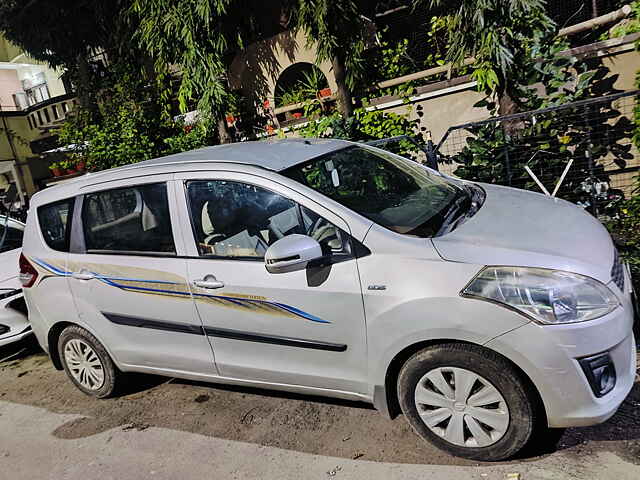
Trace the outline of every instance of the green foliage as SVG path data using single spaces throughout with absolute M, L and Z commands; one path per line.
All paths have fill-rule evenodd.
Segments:
M 633 196 L 624 202 L 620 210 L 620 214 L 619 218 L 609 221 L 606 225 L 614 238 L 620 247 L 621 253 L 629 264 L 635 281 L 636 289 L 640 286 L 640 235 L 637 233 L 640 232 L 640 183 L 639 183 Z
M 314 66 L 311 70 L 302 72 L 302 78 L 296 82 L 288 89 L 283 92 L 275 99 L 278 106 L 282 106 L 306 102 L 309 100 L 318 99 L 319 91 L 329 86 L 326 78 L 320 69 Z
M 414 61 L 408 55 L 409 40 L 405 38 L 393 44 L 385 40 L 380 41 L 379 60 L 373 64 L 375 69 L 379 74 L 379 81 L 387 80 L 406 75 L 415 71 Z
M 117 92 L 114 96 L 100 104 L 101 121 L 97 123 L 92 122 L 85 116 L 80 113 L 73 119 L 65 123 L 59 133 L 59 139 L 62 144 L 73 144 L 77 145 L 70 157 L 75 160 L 84 159 L 89 169 L 94 170 L 101 170 L 141 161 L 152 157 L 155 151 L 154 144 L 149 135 L 149 124 L 141 107 L 121 92 Z
M 204 119 L 223 119 L 233 101 L 227 78 L 227 71 L 235 49 L 241 49 L 255 32 L 255 18 L 252 13 L 259 15 L 261 3 L 254 0 L 246 2 L 235 2 L 231 0 L 132 0 L 129 12 L 140 21 L 135 35 L 141 47 L 154 60 L 156 70 L 162 72 L 170 65 L 179 65 L 181 70 L 178 99 L 181 111 L 188 111 L 196 104 Z
M 104 48 L 112 51 L 121 47 L 130 40 L 130 36 L 120 34 L 128 27 L 122 13 L 129 1 L 119 0 L 108 2 L 97 0 L 34 0 L 27 2 L 20 0 L 3 0 L 0 4 L 0 30 L 8 39 L 28 52 L 32 58 L 46 62 L 53 66 L 75 69 L 79 57 L 86 55 L 90 49 Z
M 609 31 L 602 34 L 599 40 L 604 40 L 621 37 L 635 33 L 640 32 L 640 0 L 635 0 L 629 4 L 632 9 L 631 15 L 627 18 L 621 21 Z
M 349 89 L 353 89 L 364 72 L 363 54 L 366 48 L 369 35 L 365 21 L 362 17 L 373 18 L 374 8 L 373 2 L 350 0 L 296 0 L 292 12 L 296 27 L 304 32 L 308 40 L 309 45 L 316 48 L 317 56 L 317 63 L 332 61 L 338 56 L 343 62 L 346 69 L 346 84 Z
M 211 139 L 205 134 L 208 130 L 203 125 L 193 129 L 175 123 L 168 118 L 167 113 L 156 89 L 146 83 L 145 79 L 125 65 L 115 63 L 112 67 L 112 76 L 106 77 L 96 98 L 97 113 L 81 108 L 69 116 L 58 132 L 60 145 L 75 146 L 68 156 L 73 164 L 83 160 L 89 170 L 101 170 L 137 162 L 159 156 L 201 146 Z
M 164 142 L 167 146 L 166 150 L 161 153 L 166 154 L 170 154 L 197 149 L 209 145 L 211 140 L 210 135 L 203 121 L 192 125 L 176 125 L 179 130 L 175 135 L 165 138 Z
M 612 220 L 607 226 L 618 243 L 622 246 L 621 251 L 631 268 L 636 293 L 640 290 L 640 175 L 637 175 L 635 179 L 635 183 L 631 198 L 625 201 L 620 210 L 619 218 Z M 634 130 L 632 140 L 636 147 L 640 150 L 640 101 L 637 97 L 634 112 Z M 634 16 L 636 20 L 640 19 L 640 2 L 636 1 L 631 4 L 634 10 Z M 640 87 L 640 71 L 638 71 L 636 77 L 636 86 Z M 636 50 L 640 50 L 640 41 L 636 45 Z
M 427 32 L 427 36 L 428 42 L 426 46 L 429 52 L 424 64 L 425 68 L 444 65 L 446 62 L 446 57 L 449 46 L 446 35 L 448 20 L 448 16 L 432 16 L 429 21 L 429 29 Z
M 368 111 L 364 108 L 357 108 L 351 117 L 346 119 L 338 112 L 324 116 L 315 121 L 310 121 L 307 125 L 295 131 L 304 137 L 323 138 L 337 138 L 355 141 L 363 141 L 386 138 L 401 135 L 416 136 L 418 129 L 418 120 L 410 120 L 409 113 L 404 115 L 380 110 L 374 110 Z M 397 153 L 405 155 L 417 149 L 412 142 L 400 141 L 400 148 Z
M 568 160 L 573 159 L 571 174 L 565 179 L 558 194 L 561 198 L 576 201 L 584 194 L 580 186 L 591 174 L 588 157 L 594 162 L 594 174 L 606 179 L 602 160 L 613 161 L 622 169 L 633 156 L 624 139 L 631 135 L 632 128 L 628 119 L 617 111 L 614 105 L 602 103 L 589 108 L 577 109 L 570 108 L 500 122 L 493 121 L 468 129 L 470 135 L 463 150 L 448 159 L 462 165 L 454 172 L 463 178 L 536 190 L 540 190 L 523 167 L 528 166 L 551 192 Z M 608 70 L 602 67 L 590 69 L 587 63 L 559 53 L 568 48 L 565 40 L 547 41 L 545 34 L 535 35 L 529 49 L 529 72 L 522 71 L 523 83 L 514 86 L 513 91 L 518 91 L 521 108 L 528 111 L 567 104 L 580 100 L 599 97 L 611 93 L 613 80 L 607 76 Z M 497 108 L 496 103 L 486 99 L 477 106 L 486 106 L 495 115 Z M 591 142 L 592 134 L 607 131 L 606 140 Z M 532 84 L 545 85 L 544 95 L 531 87 Z
M 545 4 L 544 0 L 458 0 L 447 19 L 448 35 L 447 60 L 453 62 L 455 66 L 462 66 L 464 58 L 473 57 L 475 61 L 471 68 L 473 77 L 478 83 L 478 90 L 490 95 L 497 94 L 500 114 L 514 113 L 520 98 L 520 85 L 529 84 L 526 80 L 530 70 L 533 44 L 538 43 L 543 36 L 546 42 L 553 43 L 555 25 L 546 14 Z M 444 0 L 429 0 L 431 7 L 447 6 Z M 423 3 L 427 0 L 416 0 L 416 4 Z

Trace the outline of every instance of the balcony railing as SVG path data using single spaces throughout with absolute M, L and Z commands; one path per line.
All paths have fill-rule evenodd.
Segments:
M 69 112 L 73 110 L 77 104 L 77 99 L 74 93 L 65 95 L 57 96 L 27 108 L 23 111 L 26 113 L 29 126 L 32 130 L 38 129 L 42 130 L 46 130 L 63 122 Z

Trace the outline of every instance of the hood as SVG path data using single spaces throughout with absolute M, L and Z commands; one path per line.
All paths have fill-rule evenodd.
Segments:
M 487 193 L 485 203 L 475 215 L 452 232 L 432 240 L 437 251 L 446 260 L 484 265 L 526 266 L 557 269 L 586 275 L 607 283 L 611 280 L 611 270 L 614 260 L 614 247 L 610 235 L 600 222 L 582 209 L 566 201 L 533 192 L 494 185 L 481 184 Z
M 21 251 L 19 248 L 0 253 L 0 288 L 21 288 L 21 285 L 18 279 L 19 273 L 19 258 Z

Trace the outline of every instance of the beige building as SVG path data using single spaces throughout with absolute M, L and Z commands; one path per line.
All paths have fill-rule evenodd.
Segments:
M 0 186 L 15 182 L 22 196 L 28 196 L 38 189 L 38 183 L 49 176 L 48 164 L 39 158 L 38 153 L 51 147 L 49 130 L 52 126 L 61 121 L 73 105 L 74 96 L 68 93 L 62 78 L 63 71 L 51 69 L 45 64 L 31 58 L 17 47 L 0 35 L 0 177 Z

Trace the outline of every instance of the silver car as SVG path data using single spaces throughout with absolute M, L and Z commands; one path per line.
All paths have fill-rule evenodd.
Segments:
M 402 411 L 417 434 L 452 454 L 475 459 L 496 460 L 511 457 L 524 447 L 543 428 L 593 425 L 611 417 L 633 387 L 637 351 L 632 331 L 632 284 L 628 268 L 619 258 L 609 235 L 598 221 L 568 202 L 525 191 L 461 181 L 382 150 L 340 140 L 291 140 L 275 142 L 253 142 L 205 148 L 86 176 L 35 194 L 27 222 L 20 274 L 34 332 L 58 369 L 64 369 L 77 388 L 100 399 L 115 394 L 125 372 L 143 372 L 204 381 L 260 387 L 371 402 L 386 416 Z

